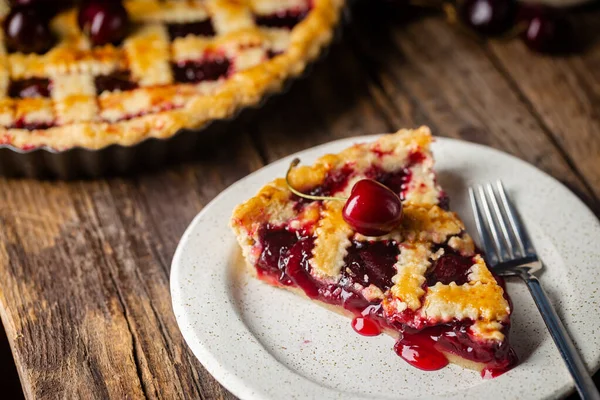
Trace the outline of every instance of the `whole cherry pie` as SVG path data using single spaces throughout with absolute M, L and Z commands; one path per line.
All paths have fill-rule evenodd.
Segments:
M 448 199 L 436 182 L 430 146 L 432 139 L 429 129 L 423 127 L 416 130 L 402 130 L 371 143 L 355 145 L 336 155 L 326 155 L 311 166 L 296 167 L 297 161 L 291 166 L 286 179 L 277 179 L 261 189 L 258 194 L 235 209 L 231 221 L 251 273 L 267 283 L 302 295 L 352 318 L 352 326 L 359 334 L 376 335 L 384 332 L 398 339 L 394 349 L 407 362 L 423 370 L 437 370 L 451 362 L 480 371 L 483 377 L 494 377 L 512 368 L 518 360 L 508 341 L 511 304 L 501 280 L 491 273 L 457 215 L 448 210 Z
M 4 4 L 2 15 L 3 34 L 0 40 L 0 142 L 25 150 L 44 146 L 55 149 L 66 149 L 78 146 L 95 149 L 112 144 L 131 145 L 149 137 L 167 138 L 182 128 L 198 128 L 213 120 L 230 116 L 243 107 L 257 104 L 268 93 L 279 90 L 286 79 L 300 74 L 330 41 L 340 16 L 343 0 L 127 0 L 87 0 L 68 9 L 53 10 L 64 2 L 11 0 L 12 10 Z

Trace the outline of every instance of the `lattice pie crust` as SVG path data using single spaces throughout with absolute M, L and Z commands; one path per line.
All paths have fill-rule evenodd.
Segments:
M 258 103 L 266 93 L 277 91 L 287 78 L 300 74 L 330 41 L 340 16 L 343 0 L 220 0 L 190 1 L 126 0 L 125 5 L 134 25 L 131 33 L 120 46 L 108 45 L 94 48 L 76 24 L 76 10 L 61 12 L 51 22 L 51 29 L 59 39 L 56 46 L 44 55 L 8 53 L 0 36 L 0 144 L 9 144 L 24 150 L 44 146 L 57 149 L 64 149 L 79 146 L 96 149 L 112 144 L 131 145 L 149 137 L 167 138 L 182 128 L 198 128 L 213 120 L 230 116 L 242 107 Z M 228 67 L 218 78 L 190 83 L 178 82 L 172 66 L 193 62 L 211 62 L 224 59 Z M 33 78 L 48 80 L 49 97 L 35 98 L 17 98 L 9 96 L 11 84 Z M 135 88 L 123 91 L 99 91 L 96 78 L 124 72 Z M 169 25 L 205 22 L 212 30 L 211 34 L 170 38 Z M 297 17 L 298 21 L 294 26 L 278 26 L 274 24 L 261 24 L 261 15 L 285 18 L 290 15 Z

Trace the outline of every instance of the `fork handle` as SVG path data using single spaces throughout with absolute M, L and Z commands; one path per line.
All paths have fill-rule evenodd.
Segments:
M 581 398 L 585 400 L 600 400 L 600 395 L 581 357 L 577 351 L 573 342 L 551 303 L 548 297 L 544 291 L 538 278 L 528 272 L 520 276 L 524 279 L 530 291 L 550 333 L 575 382 L 575 384 Z

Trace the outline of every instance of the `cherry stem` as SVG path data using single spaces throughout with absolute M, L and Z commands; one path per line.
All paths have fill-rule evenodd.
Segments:
M 289 177 L 291 172 L 300 162 L 300 158 L 295 158 L 291 163 L 287 171 L 285 179 L 287 185 L 290 191 L 294 194 L 302 198 L 318 201 L 336 200 L 337 201 L 346 201 L 347 198 L 338 197 L 322 196 L 316 196 L 303 193 L 299 191 L 292 186 L 289 181 Z

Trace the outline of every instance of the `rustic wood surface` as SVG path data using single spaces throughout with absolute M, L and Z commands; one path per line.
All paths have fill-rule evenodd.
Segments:
M 0 179 L 0 314 L 17 368 L 12 364 L 5 338 L 0 334 L 0 371 L 3 393 L 11 398 L 23 397 L 14 370 L 18 372 L 25 398 L 180 398 L 233 399 L 199 364 L 185 344 L 174 319 L 169 292 L 169 266 L 179 238 L 192 218 L 225 187 L 264 165 L 293 152 L 335 139 L 427 124 L 439 135 L 460 138 L 496 147 L 528 161 L 562 181 L 598 213 L 600 181 L 600 10 L 586 9 L 576 15 L 577 31 L 586 41 L 578 54 L 562 57 L 546 57 L 529 52 L 520 41 L 477 43 L 446 24 L 440 16 L 428 15 L 408 18 L 373 1 L 359 3 L 351 24 L 345 30 L 343 38 L 307 79 L 298 82 L 287 95 L 267 104 L 250 123 L 233 125 L 228 135 L 234 138 L 192 162 L 134 176 L 93 181 L 45 182 Z

